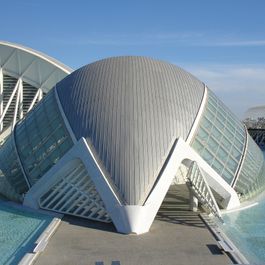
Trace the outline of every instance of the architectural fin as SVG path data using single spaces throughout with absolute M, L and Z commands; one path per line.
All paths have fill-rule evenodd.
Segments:
M 48 189 L 39 199 L 39 204 L 41 208 L 54 211 L 61 213 L 72 215 L 103 222 L 112 222 L 106 211 L 104 204 L 99 195 L 93 182 L 89 176 L 81 160 L 76 160 L 78 161 L 75 167 L 72 168 L 59 177 L 57 182 Z

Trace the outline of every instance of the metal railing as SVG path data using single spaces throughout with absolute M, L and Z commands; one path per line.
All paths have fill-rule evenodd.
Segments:
M 187 183 L 198 200 L 207 210 L 215 216 L 217 217 L 223 222 L 220 211 L 215 199 L 209 186 L 204 175 L 204 174 L 195 161 L 193 161 L 190 166 L 187 175 Z

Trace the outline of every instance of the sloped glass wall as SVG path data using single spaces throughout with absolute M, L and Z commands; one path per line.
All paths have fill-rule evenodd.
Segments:
M 246 134 L 244 126 L 218 98 L 208 89 L 208 97 L 205 110 L 202 117 L 197 131 L 191 145 L 202 157 L 227 183 L 232 184 L 244 152 L 244 147 L 246 139 Z
M 33 185 L 39 179 L 73 146 L 72 140 L 67 130 L 57 104 L 54 89 L 47 94 L 47 95 L 36 107 L 33 111 L 28 114 L 24 120 L 17 124 L 15 135 L 18 153 L 20 157 L 24 170 L 31 185 Z

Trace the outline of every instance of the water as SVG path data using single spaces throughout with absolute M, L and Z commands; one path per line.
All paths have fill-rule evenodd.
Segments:
M 259 264 L 265 264 L 265 197 L 257 204 L 245 209 L 233 212 L 222 215 L 225 223 L 222 227 L 222 229 L 225 233 L 232 241 L 237 247 L 243 255 L 247 258 L 249 262 Z
M 46 215 L 30 211 L 25 211 L 15 207 L 13 207 L 5 203 L 0 201 L 0 264 L 17 264 L 23 257 L 27 252 L 31 252 L 34 248 L 36 240 L 49 224 L 52 221 L 53 217 Z

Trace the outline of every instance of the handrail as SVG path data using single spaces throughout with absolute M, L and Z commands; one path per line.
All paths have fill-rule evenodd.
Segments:
M 195 196 L 203 206 L 209 210 L 212 214 L 218 218 L 223 222 L 220 211 L 215 199 L 209 186 L 204 175 L 204 174 L 198 165 L 195 161 L 193 161 L 190 166 L 187 175 L 187 183 L 190 187 Z

